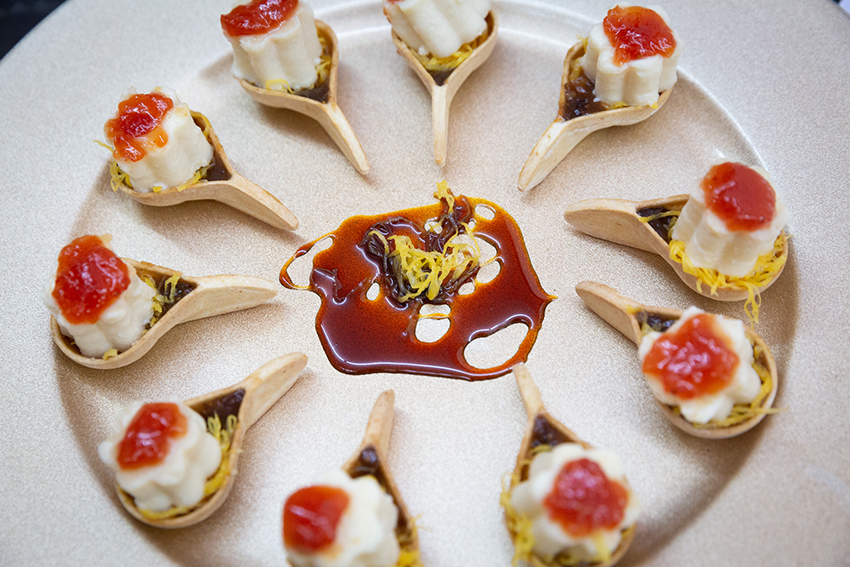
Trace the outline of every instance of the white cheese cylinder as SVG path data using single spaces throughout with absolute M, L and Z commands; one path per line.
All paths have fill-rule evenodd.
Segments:
M 761 380 L 752 365 L 754 361 L 753 348 L 746 335 L 744 324 L 741 320 L 727 318 L 719 315 L 712 315 L 720 339 L 725 343 L 726 347 L 737 355 L 739 361 L 727 386 L 717 393 L 704 395 L 689 399 L 683 399 L 666 391 L 659 379 L 647 373 L 647 381 L 654 396 L 663 403 L 672 406 L 678 406 L 683 417 L 691 423 L 705 424 L 711 421 L 726 419 L 731 413 L 733 406 L 737 403 L 750 403 L 755 399 L 761 389 Z M 638 350 L 642 363 L 655 343 L 664 334 L 652 331 L 643 337 Z M 685 310 L 681 318 L 668 329 L 666 333 L 674 333 L 691 318 L 705 312 L 693 306 Z
M 219 443 L 207 430 L 204 418 L 196 412 L 181 402 L 175 402 L 187 420 L 187 432 L 181 437 L 170 440 L 169 452 L 161 463 L 130 470 L 122 469 L 117 461 L 118 449 L 129 425 L 144 402 L 134 402 L 122 410 L 116 420 L 118 430 L 98 447 L 100 459 L 115 472 L 118 485 L 133 497 L 138 508 L 155 512 L 165 511 L 173 507 L 192 507 L 203 499 L 206 480 L 215 473 L 221 463 L 221 451 Z
M 291 549 L 287 549 L 288 559 L 296 567 L 384 567 L 396 565 L 401 550 L 395 532 L 398 516 L 398 510 L 390 495 L 386 493 L 373 476 L 364 476 L 353 479 L 341 470 L 332 470 L 323 475 L 316 484 L 340 488 L 349 495 L 349 503 L 339 521 L 334 542 L 328 549 L 311 554 L 300 553 Z
M 640 507 L 625 478 L 619 457 L 609 451 L 601 449 L 586 449 L 576 443 L 563 443 L 556 446 L 550 451 L 536 454 L 530 465 L 528 479 L 515 486 L 511 495 L 511 504 L 516 513 L 526 516 L 532 521 L 533 551 L 544 559 L 569 550 L 585 560 L 591 560 L 598 555 L 595 536 L 577 537 L 569 534 L 556 522 L 550 519 L 544 501 L 554 488 L 556 479 L 562 468 L 568 463 L 584 458 L 597 463 L 608 479 L 619 483 L 627 490 L 628 500 L 622 520 L 613 529 L 602 529 L 597 533 L 610 552 L 616 550 L 622 539 L 622 531 L 635 523 L 639 514 Z
M 688 201 L 682 210 L 671 233 L 671 238 L 684 242 L 686 256 L 699 268 L 713 269 L 728 276 L 743 277 L 752 271 L 759 257 L 772 251 L 776 239 L 785 227 L 788 215 L 786 207 L 780 197 L 776 193 L 775 214 L 768 227 L 753 231 L 740 230 L 734 231 L 728 229 L 724 220 L 707 208 L 704 189 L 699 185 L 690 194 Z M 770 182 L 770 175 L 760 167 L 752 167 L 765 179 Z
M 384 11 L 394 30 L 409 47 L 423 56 L 429 54 L 439 57 L 446 57 L 452 55 L 464 44 L 472 41 L 484 32 L 487 26 L 485 19 L 490 10 L 490 0 L 402 0 L 398 2 L 391 2 L 384 0 Z
M 285 90 L 285 85 L 272 83 L 267 85 L 269 81 L 285 81 L 292 91 L 313 87 L 319 77 L 316 68 L 320 60 L 322 49 L 318 37 L 312 9 L 305 2 L 300 1 L 294 14 L 278 27 L 264 34 L 248 36 L 231 36 L 224 32 L 225 37 L 230 41 L 234 55 L 232 74 L 239 79 L 244 79 L 262 88 L 277 90 Z
M 193 119 L 188 105 L 182 103 L 172 89 L 158 87 L 153 91 L 171 99 L 174 107 L 166 113 L 160 126 L 168 138 L 165 146 L 157 147 L 150 144 L 144 157 L 135 162 L 116 157 L 117 164 L 129 177 L 134 190 L 143 193 L 161 189 L 177 187 L 192 179 L 198 169 L 211 163 L 213 155 L 213 148 Z
M 586 75 L 595 83 L 594 92 L 597 99 L 609 104 L 623 103 L 630 106 L 650 105 L 657 102 L 659 93 L 671 88 L 677 80 L 676 72 L 680 51 L 680 42 L 676 32 L 671 29 L 677 46 L 671 56 L 654 55 L 619 65 L 614 62 L 615 48 L 608 39 L 601 21 L 592 27 L 589 34 L 585 55 L 579 61 Z M 669 27 L 669 19 L 665 11 L 657 6 L 651 6 L 650 9 L 658 14 Z M 620 2 L 618 6 L 626 8 L 632 5 Z

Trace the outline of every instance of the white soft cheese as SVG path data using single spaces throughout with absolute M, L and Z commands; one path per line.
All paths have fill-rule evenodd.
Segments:
M 154 188 L 163 189 L 177 187 L 190 180 L 198 169 L 211 163 L 213 155 L 213 148 L 193 119 L 188 105 L 181 102 L 173 90 L 166 88 L 156 88 L 154 91 L 170 98 L 173 102 L 173 107 L 163 118 L 161 127 L 168 137 L 166 144 L 160 148 L 151 145 L 146 151 L 146 155 L 136 162 L 116 158 L 117 163 L 130 179 L 133 189 L 139 192 L 151 192 Z
M 446 57 L 452 55 L 464 44 L 472 41 L 484 32 L 487 26 L 485 19 L 490 10 L 490 0 L 402 0 L 398 2 L 383 1 L 384 11 L 391 24 L 393 29 L 408 46 L 422 55 L 432 54 L 438 57 Z
M 398 510 L 392 499 L 372 476 L 364 476 L 353 479 L 341 470 L 333 470 L 325 474 L 317 484 L 336 487 L 344 490 L 349 495 L 349 503 L 338 523 L 335 541 L 328 549 L 314 554 L 304 554 L 287 548 L 288 560 L 296 567 L 393 567 L 398 560 L 400 549 L 395 533 L 398 516 Z
M 671 234 L 672 239 L 682 241 L 685 246 L 685 253 L 696 267 L 716 270 L 725 275 L 740 277 L 746 276 L 754 267 L 759 256 L 769 253 L 773 250 L 775 240 L 784 228 L 787 221 L 787 209 L 777 193 L 775 215 L 769 226 L 755 231 L 730 231 L 723 220 L 707 208 L 704 190 L 697 184 L 681 212 Z M 770 177 L 766 171 L 758 167 L 752 167 L 763 177 L 770 182 Z
M 625 478 L 619 457 L 609 451 L 601 449 L 587 449 L 576 443 L 564 443 L 556 446 L 550 451 L 537 454 L 531 462 L 528 479 L 515 486 L 511 495 L 511 504 L 516 512 L 531 519 L 534 542 L 533 551 L 542 557 L 551 557 L 561 552 L 570 551 L 584 559 L 589 560 L 599 555 L 593 536 L 575 537 L 565 532 L 561 525 L 550 519 L 544 501 L 554 488 L 556 478 L 566 463 L 585 458 L 598 464 L 608 479 L 619 483 L 628 491 L 628 500 L 623 518 L 619 524 L 611 529 L 600 530 L 598 534 L 611 553 L 618 547 L 622 538 L 622 531 L 635 523 L 639 514 L 639 505 Z
M 56 320 L 63 334 L 72 338 L 83 356 L 99 358 L 112 348 L 120 352 L 129 348 L 144 332 L 147 324 L 153 315 L 152 299 L 156 291 L 139 278 L 133 266 L 126 263 L 130 284 L 114 303 L 104 310 L 97 322 L 90 324 L 70 324 L 63 315 L 52 294 L 55 287 L 56 279 L 55 273 L 45 288 L 43 298 L 45 304 Z M 107 241 L 104 246 L 111 249 Z
M 683 417 L 692 423 L 701 424 L 728 418 L 735 403 L 751 403 L 760 392 L 761 380 L 752 365 L 754 360 L 752 345 L 747 338 L 743 321 L 712 314 L 718 330 L 727 347 L 738 356 L 739 362 L 735 368 L 733 378 L 724 389 L 714 394 L 708 394 L 691 399 L 685 400 L 667 392 L 660 381 L 654 375 L 646 374 L 649 386 L 656 398 L 663 403 L 679 407 Z M 654 344 L 664 334 L 653 331 L 644 336 L 639 348 L 641 363 L 645 359 Z M 705 312 L 695 307 L 691 307 L 684 311 L 683 316 L 665 332 L 676 332 L 688 319 Z
M 299 0 L 298 7 L 293 15 L 278 27 L 264 34 L 249 36 L 229 36 L 225 31 L 224 36 L 230 41 L 234 54 L 234 59 L 231 71 L 236 78 L 246 80 L 262 88 L 284 91 L 286 86 L 293 90 L 312 88 L 318 79 L 317 66 L 320 61 L 322 50 L 318 37 L 312 10 L 305 2 Z M 285 86 L 278 81 L 285 81 Z
M 205 421 L 202 416 L 181 402 L 175 402 L 187 420 L 187 430 L 184 436 L 171 440 L 168 454 L 161 463 L 132 470 L 123 470 L 117 462 L 118 448 L 130 423 L 144 402 L 134 402 L 122 410 L 117 419 L 117 431 L 97 447 L 100 459 L 115 472 L 118 485 L 133 497 L 138 508 L 155 512 L 164 511 L 176 506 L 191 507 L 202 500 L 206 481 L 218 469 L 221 459 L 221 450 L 218 442 L 207 430 Z
M 666 58 L 659 54 L 618 65 L 614 62 L 615 49 L 605 33 L 602 21 L 591 28 L 585 55 L 579 61 L 586 75 L 595 82 L 594 93 L 597 99 L 609 104 L 625 103 L 630 106 L 650 105 L 657 102 L 659 93 L 671 88 L 677 80 L 676 70 L 680 52 L 680 41 L 674 30 L 672 35 L 676 41 L 676 47 L 673 53 Z M 669 19 L 665 11 L 657 6 L 650 6 L 663 20 L 669 26 Z M 619 2 L 618 6 L 625 8 L 632 5 Z

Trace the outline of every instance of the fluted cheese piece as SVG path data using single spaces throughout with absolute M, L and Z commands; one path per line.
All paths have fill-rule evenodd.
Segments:
M 318 484 L 342 489 L 348 494 L 349 501 L 336 529 L 336 536 L 330 548 L 314 553 L 303 553 L 287 548 L 288 559 L 296 567 L 388 567 L 396 565 L 401 550 L 394 530 L 398 520 L 398 510 L 391 497 L 372 476 L 364 476 L 353 479 L 343 471 L 334 470 L 326 473 L 319 480 Z
M 322 52 L 311 6 L 300 0 L 294 14 L 275 29 L 258 35 L 230 36 L 225 30 L 224 35 L 231 43 L 234 55 L 234 59 L 231 71 L 235 77 L 246 80 L 260 87 L 275 90 L 286 90 L 287 85 L 293 91 L 313 87 L 319 78 L 316 68 L 319 63 Z
M 671 234 L 672 239 L 682 241 L 685 246 L 685 253 L 697 268 L 713 269 L 728 276 L 743 277 L 753 270 L 758 257 L 772 251 L 776 239 L 784 228 L 787 221 L 787 210 L 779 195 L 774 192 L 776 201 L 774 216 L 767 227 L 753 231 L 740 230 L 736 231 L 729 230 L 725 221 L 707 207 L 705 191 L 698 185 L 690 194 L 689 199 L 680 214 Z M 770 175 L 760 167 L 753 167 L 764 179 L 770 182 Z
M 676 72 L 680 50 L 679 38 L 671 28 L 676 44 L 675 51 L 668 57 L 663 57 L 661 54 L 634 60 L 619 66 L 614 60 L 615 48 L 606 35 L 602 21 L 592 27 L 590 31 L 585 55 L 579 61 L 586 75 L 595 83 L 594 94 L 597 99 L 609 104 L 623 103 L 630 106 L 650 105 L 657 102 L 659 93 L 671 88 L 677 80 Z M 665 11 L 656 5 L 648 8 L 657 13 L 669 27 L 669 19 Z M 632 5 L 621 2 L 616 5 L 625 8 Z
M 584 458 L 597 463 L 608 479 L 617 482 L 627 489 L 628 499 L 622 519 L 619 524 L 611 529 L 601 529 L 596 533 L 611 553 L 618 547 L 622 539 L 622 531 L 635 523 L 639 514 L 639 505 L 625 478 L 619 457 L 609 451 L 601 449 L 587 449 L 576 443 L 563 443 L 555 446 L 552 450 L 535 455 L 530 465 L 528 479 L 515 486 L 511 495 L 511 504 L 515 512 L 529 518 L 532 523 L 531 533 L 534 539 L 533 551 L 542 557 L 550 557 L 565 551 L 570 551 L 580 557 L 589 560 L 599 555 L 594 535 L 576 537 L 566 532 L 561 525 L 550 518 L 544 501 L 554 488 L 556 478 L 563 467 L 568 463 Z
M 430 54 L 439 57 L 446 57 L 452 55 L 464 44 L 472 41 L 484 32 L 487 26 L 485 19 L 490 10 L 490 0 L 404 0 L 398 1 L 384 0 L 384 11 L 394 30 L 411 49 L 423 55 Z
M 221 449 L 219 443 L 207 430 L 204 418 L 196 412 L 181 402 L 175 402 L 187 421 L 187 431 L 183 436 L 170 440 L 170 448 L 163 461 L 157 464 L 129 470 L 123 469 L 117 461 L 118 449 L 128 427 L 144 402 L 134 402 L 122 410 L 116 421 L 118 430 L 98 447 L 99 457 L 116 473 L 116 481 L 121 488 L 133 497 L 138 508 L 155 512 L 161 512 L 176 506 L 192 507 L 203 499 L 205 481 L 217 471 L 221 460 Z
M 735 403 L 748 404 L 755 399 L 761 389 L 761 380 L 752 365 L 754 361 L 753 348 L 746 335 L 743 322 L 718 315 L 712 315 L 717 331 L 729 350 L 737 355 L 738 363 L 733 372 L 733 377 L 724 389 L 714 394 L 707 394 L 689 399 L 683 399 L 666 391 L 660 381 L 651 374 L 647 374 L 648 384 L 655 397 L 663 403 L 679 407 L 683 417 L 692 423 L 705 424 L 712 421 L 728 418 Z M 639 354 L 642 362 L 655 343 L 664 334 L 652 330 L 644 336 L 639 347 Z M 665 332 L 674 333 L 689 319 L 705 312 L 695 307 L 689 307 L 678 321 Z
M 173 89 L 157 87 L 154 91 L 171 99 L 174 107 L 163 117 L 160 127 L 167 137 L 167 141 L 162 148 L 147 142 L 145 156 L 136 162 L 114 155 L 119 166 L 129 177 L 134 190 L 140 192 L 149 192 L 155 189 L 164 189 L 181 186 L 192 178 L 197 170 L 212 163 L 213 148 L 193 119 L 188 105 L 182 103 Z M 155 136 L 159 133 L 155 131 L 146 136 Z M 127 98 L 136 93 L 132 92 L 123 98 Z
M 94 323 L 71 324 L 64 316 L 53 295 L 57 277 L 54 273 L 44 290 L 43 300 L 48 309 L 55 318 L 63 334 L 72 338 L 83 356 L 101 358 L 108 350 L 115 349 L 119 352 L 126 350 L 144 333 L 146 326 L 153 316 L 152 298 L 157 291 L 140 279 L 132 265 L 125 263 L 130 281 L 129 285 L 113 303 L 101 313 L 99 319 Z M 104 246 L 112 250 L 108 241 L 103 241 Z

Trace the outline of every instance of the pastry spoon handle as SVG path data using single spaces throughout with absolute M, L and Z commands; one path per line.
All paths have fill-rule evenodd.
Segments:
M 244 413 L 244 426 L 249 427 L 254 423 L 290 389 L 299 378 L 299 374 L 307 365 L 307 356 L 299 352 L 293 352 L 276 358 L 266 363 L 254 372 L 243 381 L 246 390 L 245 401 L 248 405 Z

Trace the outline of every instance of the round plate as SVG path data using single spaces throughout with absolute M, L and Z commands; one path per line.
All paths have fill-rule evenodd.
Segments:
M 373 214 L 429 204 L 438 181 L 445 178 L 456 192 L 497 202 L 517 219 L 544 289 L 555 295 L 527 364 L 551 413 L 586 440 L 619 453 L 644 509 L 626 565 L 841 564 L 850 548 L 850 445 L 846 428 L 833 425 L 850 413 L 846 280 L 848 274 L 847 153 L 850 26 L 836 4 L 757 1 L 739 5 L 686 0 L 665 6 L 683 43 L 678 84 L 665 107 L 643 124 L 597 132 L 580 144 L 541 185 L 523 195 L 515 185 L 528 152 L 556 114 L 560 73 L 567 49 L 606 13 L 608 2 L 583 0 L 561 9 L 559 2 L 498 1 L 500 36 L 492 57 L 464 84 L 451 107 L 447 165 L 440 170 L 433 161 L 430 101 L 418 79 L 395 52 L 379 1 L 312 2 L 318 17 L 335 28 L 340 44 L 339 100 L 373 167 L 368 176 L 358 175 L 319 125 L 306 117 L 257 105 L 230 75 L 231 53 L 217 22 L 232 0 L 125 3 L 79 0 L 64 4 L 0 63 L 0 158 L 4 166 L 3 273 L 6 288 L 0 356 L 4 379 L 0 413 L 7 428 L 1 494 L 0 555 L 6 564 L 283 565 L 280 514 L 285 497 L 329 468 L 341 467 L 359 443 L 371 405 L 383 389 L 395 389 L 397 412 L 389 465 L 412 514 L 418 517 L 423 561 L 427 566 L 508 566 L 513 552 L 498 507 L 501 477 L 512 469 L 526 420 L 512 376 L 476 383 L 409 375 L 342 375 L 329 365 L 315 332 L 316 295 L 282 289 L 274 300 L 256 309 L 181 325 L 164 337 L 145 358 L 127 368 L 103 372 L 76 366 L 53 347 L 40 294 L 63 244 L 84 233 L 112 233 L 117 253 L 196 275 L 238 273 L 276 279 L 283 262 L 302 244 L 334 229 L 351 214 Z M 581 280 L 598 280 L 645 304 L 682 308 L 692 305 L 744 319 L 743 305 L 714 303 L 689 291 L 659 257 L 580 235 L 565 224 L 562 211 L 575 200 L 602 197 L 642 200 L 687 192 L 720 157 L 762 165 L 770 172 L 790 211 L 791 255 L 784 275 L 763 297 L 758 331 L 775 353 L 781 380 L 776 406 L 785 409 L 742 437 L 718 443 L 689 437 L 672 427 L 657 409 L 640 375 L 636 349 L 585 307 L 572 288 Z M 142 526 L 124 513 L 112 490 L 112 477 L 95 452 L 121 406 L 135 399 L 189 398 L 237 382 L 271 358 L 298 349 L 311 359 L 301 380 L 246 436 L 239 475 L 229 499 L 214 517 L 188 530 L 162 531 Z M 302 220 L 296 233 L 281 232 L 216 202 L 150 209 L 108 189 L 108 152 L 94 143 L 127 88 L 147 91 L 158 85 L 174 87 L 184 101 L 210 119 L 236 170 L 275 195 Z

